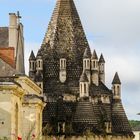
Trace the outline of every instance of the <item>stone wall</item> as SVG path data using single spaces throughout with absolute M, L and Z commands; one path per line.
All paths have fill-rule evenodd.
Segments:
M 15 95 L 16 94 L 14 90 L 10 89 L 12 90 L 8 89 L 10 90 L 0 90 L 0 137 L 6 137 L 11 139 L 9 140 L 15 140 L 15 137 L 20 136 L 22 136 L 21 131 L 21 126 L 22 128 L 21 121 L 21 101 L 19 96 Z M 17 91 L 16 91 L 17 93 L 19 92 Z

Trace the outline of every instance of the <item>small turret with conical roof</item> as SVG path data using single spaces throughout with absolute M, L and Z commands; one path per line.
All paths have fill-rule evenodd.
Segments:
M 92 55 L 91 58 L 91 59 L 95 60 L 98 60 L 98 56 L 97 55 L 96 50 L 94 50 Z
M 32 50 L 29 58 L 29 76 L 33 81 L 35 77 L 36 65 L 36 59 L 33 51 Z
M 99 59 L 99 63 L 105 63 L 105 60 L 102 53 Z
M 90 61 L 91 55 L 91 51 L 89 47 L 88 46 L 85 50 L 83 57 L 83 70 L 90 70 Z
M 80 84 L 80 98 L 83 97 L 88 97 L 89 95 L 89 81 L 87 76 L 85 72 L 83 72 L 80 78 L 80 82 L 79 80 Z
M 91 64 L 92 78 L 92 83 L 93 83 L 98 86 L 99 82 L 98 68 L 98 57 L 96 52 L 94 49 L 91 59 Z
M 29 60 L 36 60 L 33 50 L 32 50 L 30 55 Z
M 113 99 L 121 99 L 121 83 L 118 73 L 116 72 L 112 82 L 112 89 L 113 95 Z
M 91 71 L 90 73 L 91 68 L 90 64 L 91 58 L 91 51 L 89 47 L 88 46 L 85 50 L 83 57 L 83 72 L 84 70 L 88 78 L 90 84 L 91 80 Z
M 43 90 L 43 60 L 41 52 L 41 50 L 39 50 L 36 57 L 36 70 L 35 81 Z
M 118 72 L 116 72 L 114 78 L 112 82 L 112 84 L 121 84 L 120 78 L 119 77 Z
M 105 84 L 105 60 L 103 56 L 103 55 L 102 53 L 99 59 L 99 81 L 100 81 Z
M 42 57 L 41 50 L 39 50 L 36 57 L 36 70 L 38 71 L 42 71 L 43 69 L 43 61 Z

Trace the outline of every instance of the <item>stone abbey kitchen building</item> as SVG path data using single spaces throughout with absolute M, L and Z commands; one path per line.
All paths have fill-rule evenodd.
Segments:
M 11 140 L 24 139 L 35 139 L 37 140 L 42 139 L 42 133 L 44 140 L 60 139 L 75 140 L 81 140 L 90 139 L 101 140 L 105 139 L 112 140 L 132 140 L 135 134 L 133 134 L 123 107 L 121 99 L 121 82 L 118 73 L 116 73 L 113 79 L 111 89 L 106 86 L 105 79 L 105 60 L 102 53 L 99 58 L 95 50 L 91 52 L 90 47 L 86 38 L 80 19 L 73 0 L 57 0 L 56 6 L 55 8 L 45 36 L 36 56 L 32 50 L 29 60 L 29 77 L 25 75 L 24 64 L 24 47 L 23 26 L 20 21 L 20 14 L 10 13 L 10 22 L 9 27 L 0 27 L 0 137 L 6 137 Z
M 54 10 L 53 14 L 46 33 L 40 48 L 38 51 L 37 56 L 35 56 L 32 50 L 29 60 L 30 69 L 29 70 L 29 77 L 39 85 L 43 90 L 43 92 L 47 100 L 46 105 L 43 112 L 43 131 L 44 139 L 51 139 L 51 136 L 58 137 L 62 139 L 71 139 L 75 140 L 77 139 L 81 140 L 90 135 L 90 139 L 111 139 L 115 140 L 117 139 L 122 140 L 120 139 L 130 140 L 134 137 L 122 104 L 121 97 L 121 82 L 119 78 L 118 73 L 115 74 L 112 84 L 112 88 L 110 89 L 106 86 L 105 79 L 105 60 L 102 53 L 98 59 L 95 49 L 92 53 L 91 51 L 82 26 L 80 19 L 73 0 L 57 0 L 56 6 Z

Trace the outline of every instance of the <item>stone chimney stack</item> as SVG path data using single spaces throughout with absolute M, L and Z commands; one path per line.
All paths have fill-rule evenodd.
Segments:
M 16 55 L 16 51 L 17 47 L 16 49 L 17 45 L 17 29 L 18 25 L 17 20 L 17 15 L 14 13 L 9 13 L 9 47 L 14 47 L 15 49 L 15 57 Z

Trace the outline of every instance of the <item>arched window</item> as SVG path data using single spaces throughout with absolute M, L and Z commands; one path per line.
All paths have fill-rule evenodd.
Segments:
M 97 68 L 97 61 L 95 61 L 95 68 Z
M 40 63 L 40 59 L 38 62 L 38 66 L 40 69 L 41 64 Z
M 86 94 L 86 84 L 84 84 L 84 94 Z
M 90 62 L 91 61 L 87 60 L 87 68 L 90 68 Z
M 95 61 L 93 61 L 93 62 L 93 66 L 95 69 L 96 65 Z
M 91 66 L 93 69 L 93 61 L 91 61 Z
M 82 94 L 82 84 L 80 84 L 80 91 Z
M 19 111 L 18 104 L 16 102 L 15 109 L 15 134 L 18 138 L 18 124 L 19 126 L 18 122 L 19 116 L 18 115 Z
M 33 70 L 35 70 L 35 62 L 32 63 L 33 67 Z
M 117 86 L 117 94 L 119 97 L 120 93 L 120 86 Z
M 84 70 L 86 67 L 86 60 L 84 60 Z
M 115 85 L 113 88 L 114 94 L 115 96 L 116 90 Z
M 66 59 L 60 59 L 60 69 L 66 69 Z
M 30 65 L 30 69 L 32 69 L 31 65 L 31 61 L 29 67 Z
M 100 67 L 102 73 L 104 70 L 104 64 L 103 65 L 102 63 Z

